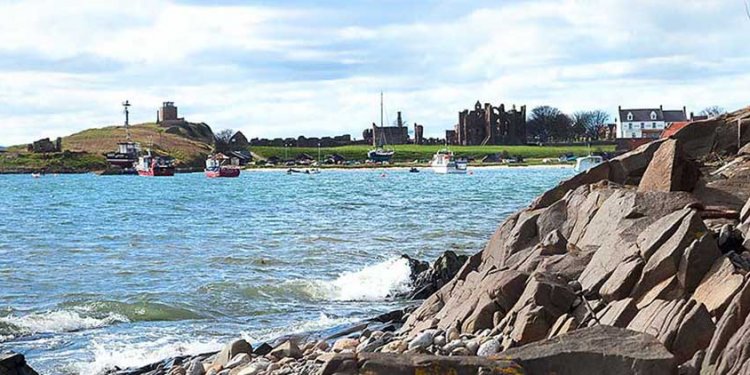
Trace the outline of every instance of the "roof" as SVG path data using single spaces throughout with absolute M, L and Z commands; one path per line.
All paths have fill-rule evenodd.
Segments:
M 644 122 L 659 121 L 672 122 L 687 121 L 686 113 L 682 110 L 663 110 L 660 108 L 649 108 L 627 109 L 619 108 L 619 117 L 621 122 L 629 121 L 636 122 Z M 633 116 L 632 120 L 628 120 L 628 115 L 630 112 Z M 656 118 L 652 120 L 651 115 L 652 112 L 656 114 Z
M 675 122 L 670 126 L 666 129 L 664 131 L 661 136 L 663 138 L 668 138 L 676 133 L 681 129 L 688 125 L 691 122 L 687 121 L 683 121 L 681 122 Z

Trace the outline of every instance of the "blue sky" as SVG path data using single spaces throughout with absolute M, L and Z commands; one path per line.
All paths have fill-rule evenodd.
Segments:
M 132 122 L 153 121 L 159 103 L 173 100 L 187 120 L 208 122 L 215 130 L 230 128 L 243 131 L 248 137 L 320 136 L 347 133 L 359 138 L 362 130 L 378 118 L 379 91 L 385 91 L 387 118 L 392 121 L 400 109 L 408 122 L 424 124 L 428 136 L 439 136 L 456 122 L 458 111 L 481 102 L 556 106 L 567 112 L 586 109 L 603 109 L 614 115 L 617 106 L 632 107 L 659 106 L 698 110 L 713 104 L 732 110 L 750 104 L 750 23 L 741 0 L 697 1 L 645 1 L 641 0 L 569 1 L 211 1 L 6 1 L 0 0 L 0 144 L 16 144 L 122 122 L 120 103 L 126 99 L 132 101 Z

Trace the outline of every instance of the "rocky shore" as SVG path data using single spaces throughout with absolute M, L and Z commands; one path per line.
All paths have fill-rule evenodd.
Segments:
M 539 196 L 530 206 L 510 216 L 501 224 L 482 251 L 465 259 L 448 252 L 431 265 L 411 260 L 414 291 L 398 297 L 424 299 L 418 307 L 384 315 L 328 337 L 287 337 L 253 346 L 243 340 L 235 340 L 219 352 L 199 356 L 174 358 L 142 368 L 114 371 L 118 375 L 150 374 L 190 375 L 315 374 L 644 374 L 750 374 L 750 157 L 750 107 L 713 119 L 691 123 L 668 139 L 657 140 L 578 175 Z

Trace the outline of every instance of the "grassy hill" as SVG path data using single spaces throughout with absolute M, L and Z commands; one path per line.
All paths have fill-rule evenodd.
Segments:
M 519 155 L 526 159 L 556 158 L 563 154 L 572 153 L 578 156 L 586 155 L 591 151 L 597 151 L 614 152 L 614 146 L 597 146 L 590 149 L 585 146 L 524 146 L 451 146 L 450 149 L 459 156 L 478 160 L 488 155 L 505 151 L 514 156 Z M 435 152 L 444 146 L 436 145 L 396 145 L 392 147 L 395 151 L 393 162 L 411 162 L 415 160 L 429 161 Z M 301 153 L 305 153 L 317 159 L 318 148 L 288 148 L 286 151 L 284 147 L 251 147 L 254 153 L 265 158 L 277 157 L 285 160 L 285 152 L 288 158 L 292 158 Z M 368 145 L 352 145 L 320 149 L 322 157 L 336 153 L 341 155 L 347 160 L 365 160 L 367 152 L 373 147 Z

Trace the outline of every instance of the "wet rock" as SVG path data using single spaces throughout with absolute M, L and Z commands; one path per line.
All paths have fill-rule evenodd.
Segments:
M 426 330 L 418 335 L 408 343 L 408 349 L 411 350 L 417 348 L 421 349 L 425 349 L 433 344 L 433 339 L 438 330 Z
M 267 343 L 263 343 L 254 349 L 253 354 L 260 356 L 262 356 L 270 353 L 273 349 L 273 347 Z
M 477 355 L 485 357 L 495 354 L 501 350 L 501 343 L 497 339 L 493 338 L 480 345 L 477 351 Z
M 226 366 L 225 365 L 238 355 L 243 353 L 246 354 L 252 354 L 253 350 L 252 346 L 244 339 L 237 339 L 228 344 L 218 353 L 213 361 L 212 366 L 217 372 Z
M 187 375 L 205 375 L 205 371 L 203 363 L 198 359 L 196 358 L 191 361 L 187 369 L 186 374 Z
M 688 159 L 683 153 L 678 142 L 672 139 L 668 139 L 662 143 L 654 154 L 638 186 L 638 191 L 662 191 L 666 192 L 675 191 L 692 191 L 695 186 L 700 174 L 696 163 Z
M 271 364 L 271 362 L 267 360 L 261 358 L 251 363 L 244 367 L 233 370 L 232 371 L 238 370 L 236 373 L 231 375 L 257 375 L 261 374 L 267 370 Z
M 7 352 L 5 353 L 0 353 L 0 374 L 17 375 L 38 375 L 38 373 L 31 368 L 26 362 L 25 358 L 22 354 L 13 352 Z
M 412 291 L 404 295 L 397 296 L 411 299 L 424 299 L 433 294 L 453 278 L 464 264 L 468 258 L 466 255 L 458 255 L 454 252 L 449 250 L 444 252 L 432 265 L 423 262 L 421 263 L 405 256 L 409 261 L 411 269 L 412 285 Z
M 275 348 L 269 354 L 279 359 L 290 357 L 296 359 L 301 358 L 303 354 L 302 352 L 295 342 L 288 340 L 283 343 Z
M 733 264 L 726 256 L 722 256 L 712 265 L 711 269 L 707 272 L 693 294 L 693 299 L 706 305 L 708 310 L 712 316 L 720 316 L 735 294 L 740 288 L 744 281 L 743 275 L 737 273 Z
M 570 333 L 505 351 L 498 354 L 499 358 L 509 358 L 519 363 L 528 374 L 555 374 L 559 375 L 574 374 L 670 374 L 676 372 L 677 364 L 672 354 L 658 341 L 652 336 L 619 328 L 601 325 L 577 330 Z

